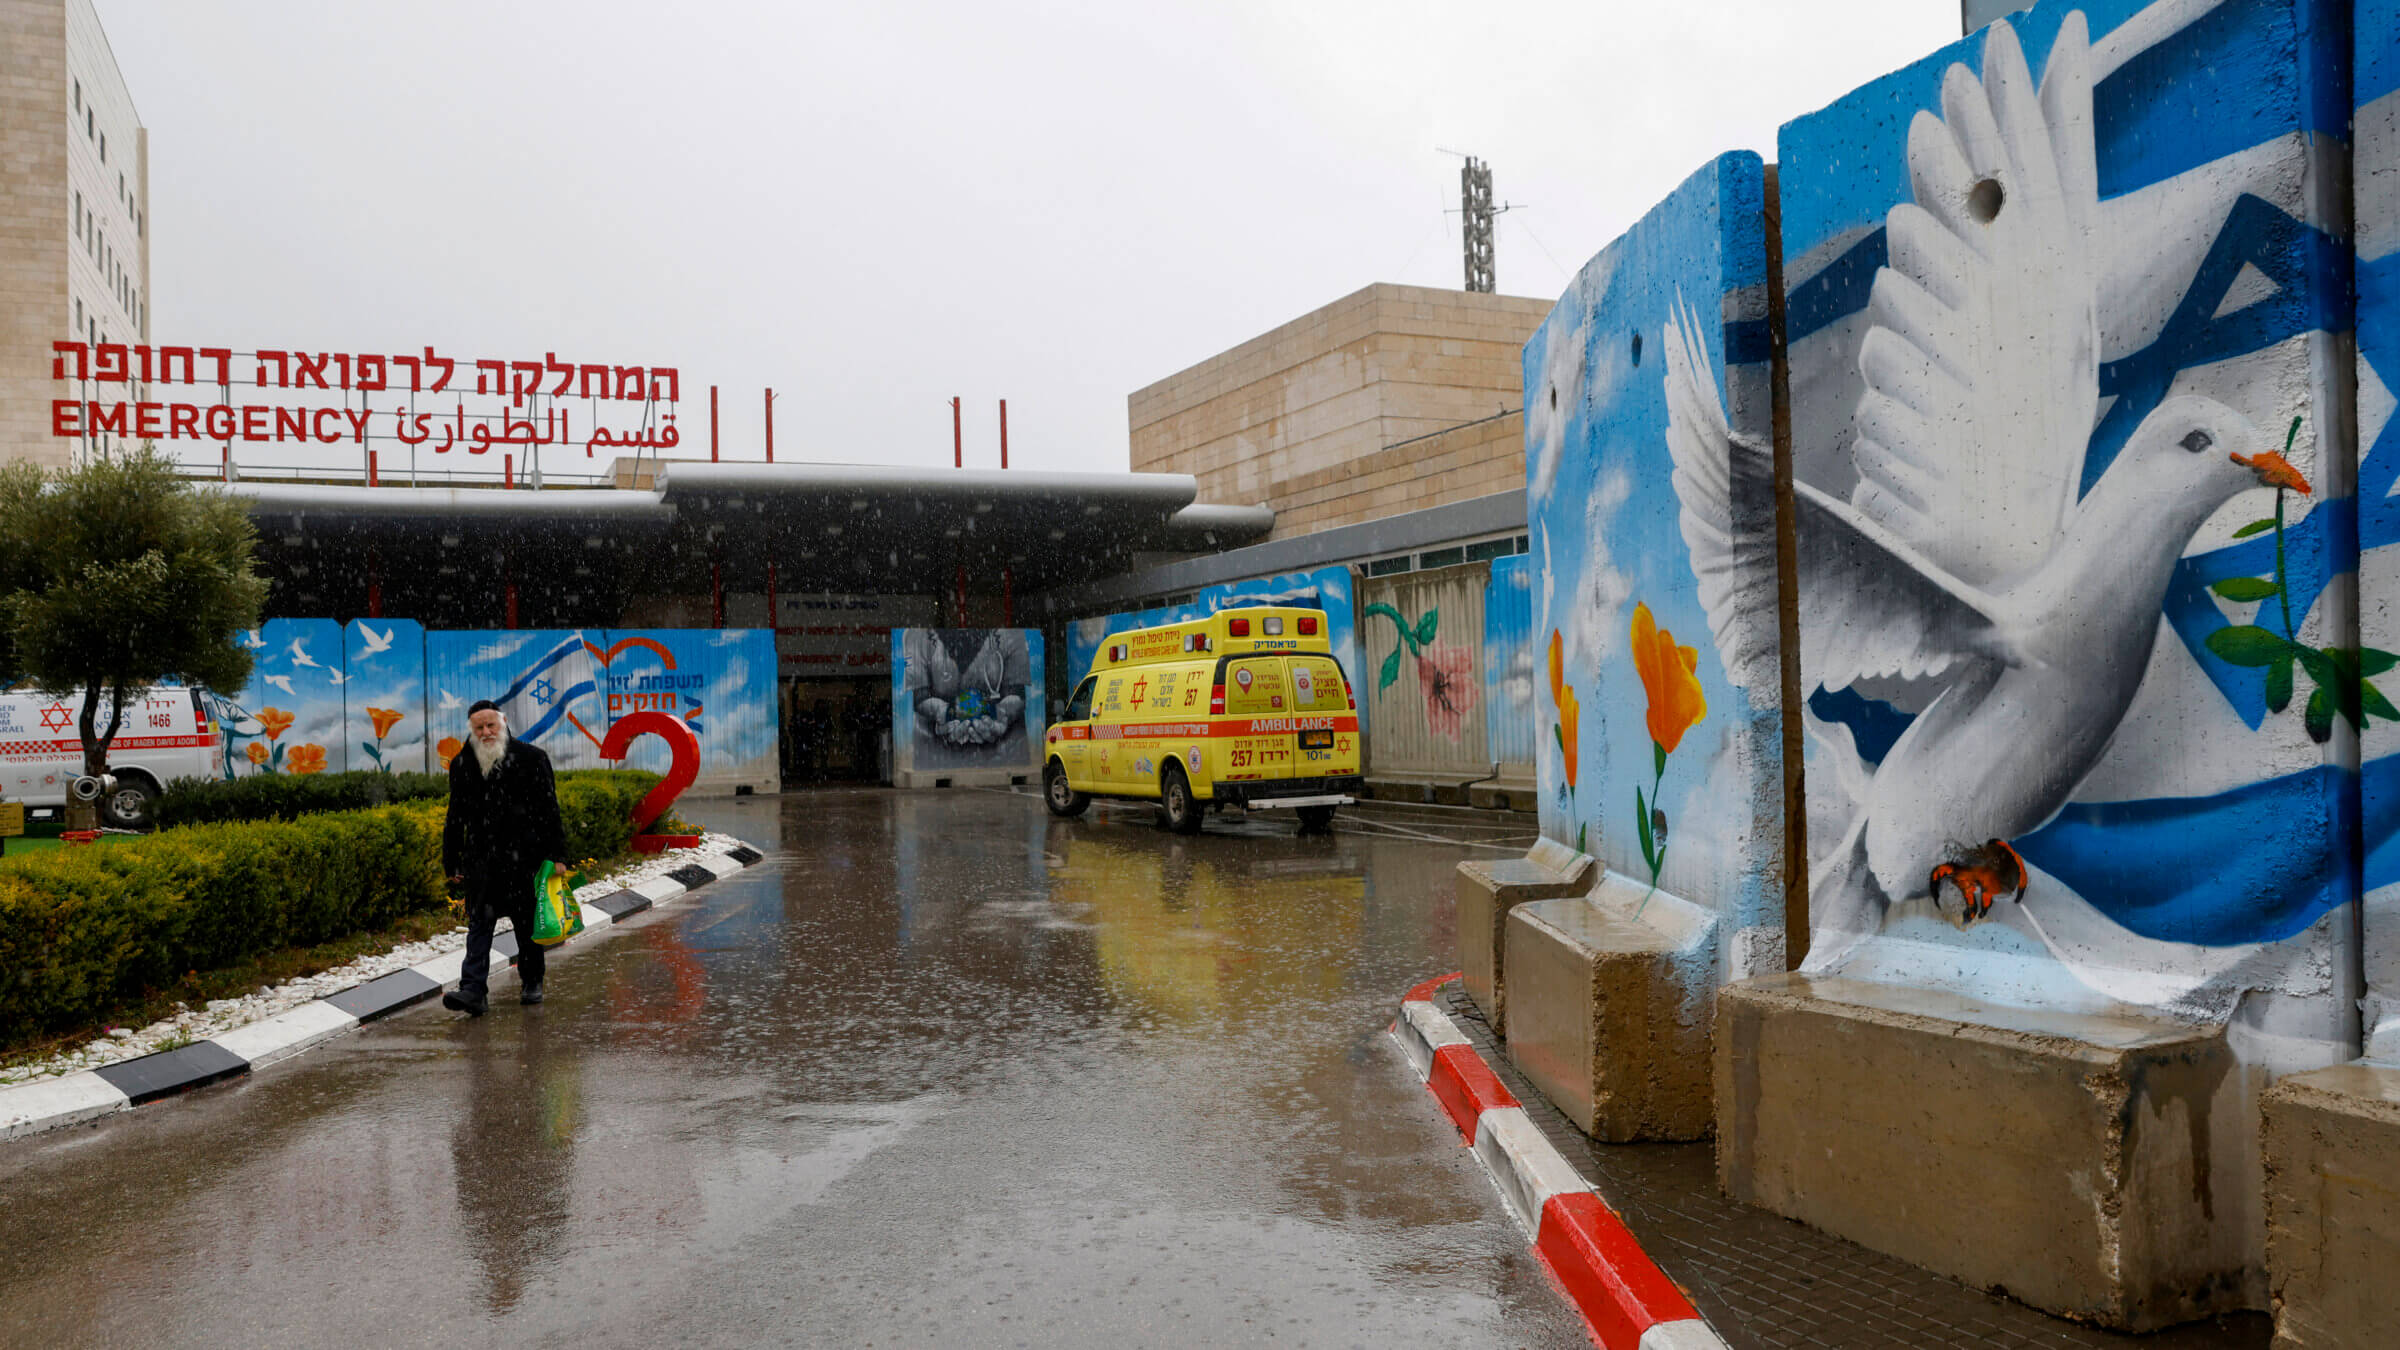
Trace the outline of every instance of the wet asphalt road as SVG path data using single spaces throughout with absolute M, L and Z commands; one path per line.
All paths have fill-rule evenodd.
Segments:
M 1030 794 L 831 791 L 685 806 L 685 814 L 766 848 L 770 861 L 603 935 L 553 962 L 546 1006 L 518 1008 L 511 979 L 481 1022 L 424 1005 L 240 1082 L 0 1149 L 0 1341 L 10 1345 L 790 1344 L 820 1346 L 1588 1346 L 1481 1171 L 1383 1033 L 1405 988 L 1455 967 L 1451 870 L 1459 858 L 1521 852 L 1528 838 L 1424 815 L 1347 818 L 1330 837 L 1237 819 L 1181 839 L 1127 808 L 1054 823 Z

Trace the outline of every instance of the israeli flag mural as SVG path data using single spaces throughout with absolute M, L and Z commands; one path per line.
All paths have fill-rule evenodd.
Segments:
M 598 752 L 608 728 L 594 660 L 583 630 L 521 631 L 436 631 L 427 635 L 426 680 L 437 696 L 433 719 L 437 761 L 443 768 L 465 743 L 469 706 L 487 697 L 500 705 L 512 735 L 546 751 L 557 769 L 607 767 Z
M 2360 623 L 2363 648 L 2400 652 L 2400 549 L 2388 546 L 2400 533 L 2400 506 L 2389 495 L 2400 474 L 2400 423 L 2393 416 L 2400 379 L 2400 0 L 2356 0 L 2353 25 L 2355 48 L 2352 182 L 2355 236 L 2357 442 L 2361 453 Z M 2368 987 L 2368 1053 L 2378 1057 L 2400 1056 L 2400 828 L 2400 774 L 2389 770 L 2400 761 L 2400 723 L 2378 717 L 2362 730 L 2362 815 L 2366 821 L 2365 974 Z
M 2347 435 L 2348 248 L 2336 237 L 2346 125 L 2337 35 L 2306 0 L 2040 4 L 1785 126 L 1779 140 L 1811 878 L 1810 969 L 1927 983 L 1995 999 L 2092 1008 L 2117 1000 L 2204 1017 L 2228 1016 L 2249 988 L 2318 999 L 2278 1015 L 2277 1036 L 2329 1044 L 2341 1036 L 2340 912 L 2357 897 L 2358 743 L 2399 713 L 2379 692 L 2351 699 L 2352 675 L 2392 659 L 2358 644 L 2351 598 L 2357 558 L 2400 542 L 2400 458 L 2357 454 Z M 2382 809 L 2364 820 L 2370 886 L 2400 877 L 2381 847 L 2395 821 Z M 2400 768 L 2380 754 L 2364 766 L 2370 785 Z

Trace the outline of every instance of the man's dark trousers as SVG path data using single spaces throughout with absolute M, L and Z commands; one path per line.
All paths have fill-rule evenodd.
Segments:
M 535 900 L 533 881 L 538 867 L 513 876 L 498 868 L 468 874 L 465 899 L 469 928 L 461 969 L 459 995 L 469 1002 L 487 1002 L 490 950 L 499 918 L 509 918 L 517 937 L 519 974 L 523 988 L 539 987 L 545 975 L 546 949 L 534 942 Z

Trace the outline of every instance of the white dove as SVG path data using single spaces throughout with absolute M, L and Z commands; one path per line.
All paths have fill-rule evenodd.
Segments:
M 1954 64 L 1943 82 L 1941 119 L 1921 111 L 1910 127 L 1907 156 L 1915 201 L 1894 207 L 1886 219 L 1890 262 L 1874 282 L 1851 458 L 1859 478 L 1847 504 L 1804 481 L 1792 485 L 1803 683 L 1831 690 L 1908 681 L 1920 712 L 1864 784 L 1846 832 L 1809 878 L 1813 934 L 1806 969 L 1827 970 L 1880 924 L 1890 904 L 1957 890 L 1959 923 L 1982 919 L 2002 894 L 2023 895 L 2027 869 L 2010 843 L 2051 820 L 2099 759 L 2144 678 L 2172 570 L 2198 527 L 2240 491 L 2263 485 L 2308 489 L 2279 455 L 2242 456 L 2257 434 L 2239 413 L 2207 397 L 2169 397 L 2145 418 L 2087 495 L 2076 496 L 2098 403 L 2098 329 L 2088 233 L 2097 202 L 2086 22 L 2077 12 L 2061 26 L 2038 95 L 2008 24 L 1987 30 L 1983 79 Z M 1775 601 L 1773 533 L 1756 525 L 1773 491 L 1771 451 L 1731 432 L 1691 316 L 1678 313 L 1665 336 L 1668 437 L 1683 534 L 1725 668 L 1737 683 L 1771 691 L 1776 668 L 1766 615 Z
M 294 665 L 302 667 L 317 667 L 319 663 L 315 662 L 305 651 L 302 639 L 294 637 L 289 648 L 289 655 Z
M 296 692 L 293 687 L 291 677 L 287 675 L 266 675 L 261 677 L 264 683 L 277 686 L 282 689 L 287 696 L 297 698 Z
M 338 686 L 346 683 L 348 678 L 346 671 L 327 667 L 323 667 L 333 685 Z
M 369 626 L 361 622 L 360 632 L 365 644 L 361 656 L 373 656 L 381 654 L 389 650 L 394 640 L 395 629 L 388 627 L 380 636 Z
M 254 651 L 263 649 L 267 645 L 264 641 L 259 629 L 245 630 L 242 644 L 247 648 Z
M 440 698 L 436 711 L 443 712 L 453 711 L 465 706 L 464 701 L 444 687 L 440 692 Z

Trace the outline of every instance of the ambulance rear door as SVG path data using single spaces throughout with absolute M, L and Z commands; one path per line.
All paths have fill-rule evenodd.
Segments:
M 1347 684 L 1336 660 L 1326 655 L 1295 655 L 1287 658 L 1297 730 L 1298 767 L 1293 771 L 1300 776 L 1332 776 L 1358 772 L 1356 719 Z
M 1262 654 L 1227 658 L 1224 664 L 1225 716 L 1231 724 L 1220 776 L 1230 780 L 1252 780 L 1287 776 L 1292 772 L 1294 740 L 1288 729 L 1293 696 L 1286 656 Z

